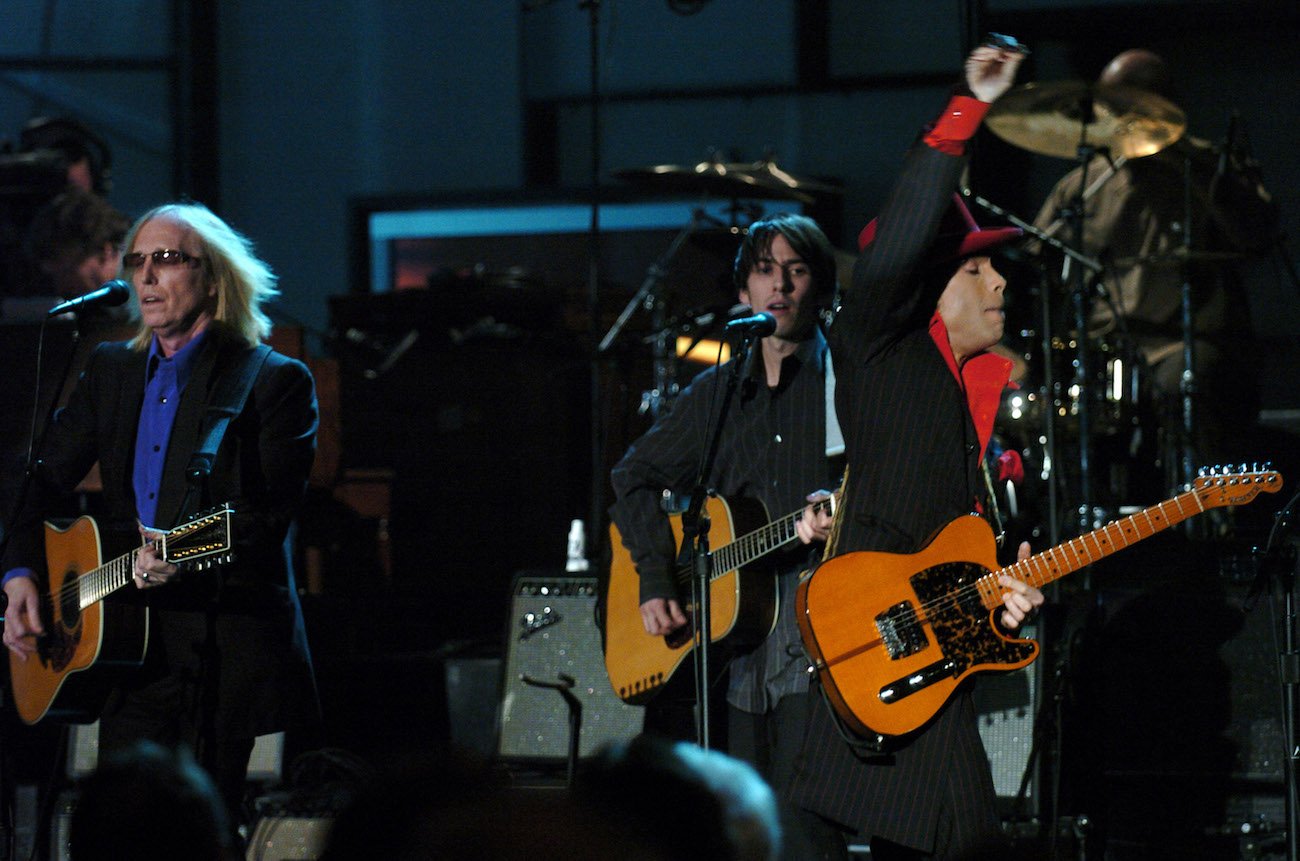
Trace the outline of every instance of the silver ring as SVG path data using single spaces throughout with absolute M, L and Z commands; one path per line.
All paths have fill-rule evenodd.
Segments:
M 148 581 L 150 578 L 149 572 L 145 571 L 141 571 L 140 576 L 142 581 Z

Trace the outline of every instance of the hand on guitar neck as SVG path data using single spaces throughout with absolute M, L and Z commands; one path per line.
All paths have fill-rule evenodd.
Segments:
M 162 531 L 146 527 L 142 524 L 137 525 L 143 544 L 142 548 L 135 558 L 132 573 L 133 581 L 136 588 L 152 588 L 164 585 L 179 572 L 178 566 L 167 562 L 163 557 L 157 543 L 164 535 Z
M 1009 630 L 1015 630 L 1044 602 L 1044 595 L 1040 590 L 1007 574 L 1001 574 L 997 581 L 1008 590 L 1003 595 L 1004 609 L 999 620 L 1003 627 Z M 1020 544 L 1017 554 L 1017 561 L 1022 562 L 1031 556 L 1031 547 L 1027 541 Z
M 832 506 L 825 504 L 834 497 L 831 491 L 819 490 L 807 495 L 808 504 L 794 522 L 794 529 L 799 541 L 806 545 L 815 541 L 824 542 L 828 537 L 833 520 Z M 640 604 L 640 613 L 646 633 L 652 636 L 665 636 L 687 625 L 689 621 L 679 601 L 674 598 L 652 598 Z

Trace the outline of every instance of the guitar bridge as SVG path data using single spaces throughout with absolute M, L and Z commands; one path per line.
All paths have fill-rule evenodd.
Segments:
M 896 660 L 907 657 L 923 650 L 930 644 L 911 604 L 905 601 L 891 606 L 875 617 L 875 624 L 884 646 L 891 659 Z
M 892 704 L 937 682 L 956 676 L 960 671 L 956 661 L 946 658 L 921 669 L 917 672 L 894 681 L 880 689 L 879 698 L 884 704 Z

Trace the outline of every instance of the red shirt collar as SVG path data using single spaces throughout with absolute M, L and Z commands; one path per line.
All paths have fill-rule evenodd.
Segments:
M 955 378 L 966 394 L 968 405 L 980 444 L 980 457 L 984 455 L 991 437 L 994 423 L 1001 401 L 1001 396 L 1009 381 L 1013 362 L 991 352 L 983 352 L 972 357 L 959 368 L 950 344 L 946 328 L 937 310 L 932 317 L 929 326 L 929 333 Z

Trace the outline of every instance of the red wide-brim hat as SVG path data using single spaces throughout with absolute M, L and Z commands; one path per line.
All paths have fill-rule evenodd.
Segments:
M 927 256 L 935 263 L 983 254 L 1022 236 L 1024 231 L 1016 227 L 981 228 L 974 219 L 960 194 L 953 193 L 953 204 L 946 212 L 935 240 Z M 874 241 L 878 223 L 877 218 L 871 220 L 861 232 L 858 238 L 858 250 L 863 250 Z

